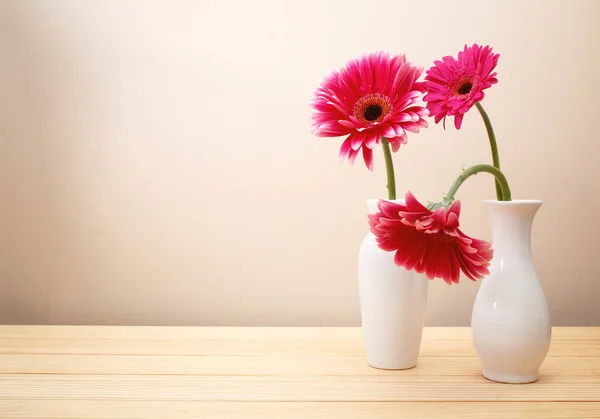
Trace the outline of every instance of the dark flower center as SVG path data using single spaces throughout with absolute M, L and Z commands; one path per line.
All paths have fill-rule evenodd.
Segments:
M 473 86 L 473 85 L 471 81 L 467 81 L 462 84 L 462 86 L 461 84 L 457 90 L 458 94 L 463 95 L 469 94 L 471 90 Z
M 383 112 L 382 107 L 376 104 L 374 104 L 367 107 L 366 108 L 364 112 L 364 118 L 368 121 L 372 121 L 376 120 L 380 117 Z
M 390 99 L 386 96 L 376 93 L 368 94 L 362 97 L 355 103 L 353 111 L 354 117 L 363 123 L 367 127 L 381 122 L 386 116 L 392 112 L 392 107 Z

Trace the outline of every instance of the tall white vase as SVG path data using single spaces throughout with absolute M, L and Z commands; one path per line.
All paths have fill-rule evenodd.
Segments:
M 493 231 L 494 257 L 490 267 L 490 275 L 482 281 L 475 301 L 471 322 L 471 327 L 474 346 L 483 366 L 483 375 L 490 380 L 507 383 L 528 383 L 538 380 L 538 370 L 547 355 L 551 339 L 551 327 L 547 302 L 532 261 L 530 246 L 531 231 L 534 217 L 543 202 L 530 200 L 505 201 L 485 201 L 490 211 Z
M 394 260 L 394 252 L 387 252 L 378 248 L 375 236 L 369 232 L 362 242 L 359 250 L 358 267 L 359 289 L 362 323 L 368 365 L 382 369 L 406 369 L 415 367 L 420 347 L 425 316 L 428 286 L 428 279 L 424 276 L 395 265 Z M 377 200 L 369 200 L 366 207 L 370 215 L 377 212 Z M 404 200 L 395 200 L 394 202 L 404 204 Z

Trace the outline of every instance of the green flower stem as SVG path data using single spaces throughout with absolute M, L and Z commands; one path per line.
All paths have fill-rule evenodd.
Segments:
M 382 145 L 384 154 L 387 176 L 387 182 L 388 196 L 390 200 L 396 200 L 396 192 L 395 177 L 391 151 L 389 142 L 386 138 L 382 137 Z
M 493 166 L 485 164 L 479 164 L 471 167 L 463 171 L 450 188 L 444 202 L 449 205 L 454 201 L 454 196 L 460 187 L 469 177 L 481 172 L 489 173 L 493 175 L 500 186 L 501 193 L 498 199 L 500 201 L 511 201 L 511 192 L 507 181 L 504 175 L 500 170 Z
M 500 169 L 500 164 L 498 148 L 496 140 L 494 131 L 489 117 L 480 102 L 476 102 L 475 105 L 483 119 L 489 139 L 491 149 L 493 164 L 494 168 Z M 496 190 L 496 195 L 498 200 L 502 200 L 502 189 L 497 178 L 495 182 Z

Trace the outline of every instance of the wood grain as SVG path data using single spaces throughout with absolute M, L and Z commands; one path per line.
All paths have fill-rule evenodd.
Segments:
M 428 418 L 445 417 L 470 418 L 563 417 L 600 418 L 600 328 L 555 328 L 549 356 L 542 367 L 540 381 L 527 385 L 506 385 L 491 382 L 481 377 L 480 364 L 473 351 L 469 328 L 426 328 L 418 368 L 404 371 L 381 371 L 366 365 L 361 330 L 357 328 L 203 328 L 39 326 L 0 326 L 0 418 L 71 418 L 92 419 L 115 418 L 282 418 Z
M 233 401 L 358 401 L 367 402 L 392 401 L 600 401 L 600 377 L 544 377 L 535 385 L 498 385 L 479 376 L 407 376 L 400 374 L 394 376 L 370 377 L 281 377 L 264 376 L 244 377 L 200 376 L 126 376 L 95 376 L 37 375 L 26 375 L 0 376 L 0 399 L 100 399 L 104 400 Z
M 206 419 L 321 419 L 328 418 L 351 419 L 429 419 L 442 418 L 479 419 L 505 419 L 538 418 L 550 419 L 567 418 L 579 419 L 598 418 L 600 414 L 600 403 L 590 402 L 555 403 L 551 402 L 399 402 L 358 403 L 354 402 L 324 402 L 320 403 L 298 402 L 209 402 L 187 401 L 170 402 L 158 401 L 135 401 L 121 402 L 88 400 L 50 401 L 33 401 L 14 400 L 0 402 L 0 417 L 15 419 Z
M 0 337 L 5 338 L 100 339 L 155 339 L 159 340 L 172 339 L 182 340 L 201 339 L 270 340 L 318 340 L 327 341 L 358 340 L 362 338 L 362 329 L 354 327 L 248 327 L 244 328 L 234 327 L 180 327 L 158 326 L 72 326 L 64 325 L 36 326 L 24 325 L 20 326 L 0 325 Z M 600 340 L 600 327 L 555 327 L 552 331 L 552 341 L 591 340 Z M 471 340 L 470 327 L 426 327 L 423 333 L 423 341 L 458 340 Z
M 349 356 L 364 358 L 364 348 L 362 339 L 345 340 L 341 341 L 313 339 L 299 340 L 270 340 L 267 344 L 264 340 L 209 339 L 105 339 L 63 338 L 59 339 L 47 338 L 0 338 L 0 354 L 63 354 L 134 355 L 171 355 L 194 356 L 272 356 L 283 355 L 303 357 L 313 355 L 334 357 Z M 476 357 L 471 341 L 466 340 L 427 340 L 422 343 L 419 357 L 437 357 L 451 354 L 455 357 Z M 556 357 L 600 357 L 600 341 L 572 340 L 570 341 L 554 341 L 551 346 L 548 355 Z
M 357 357 L 285 356 L 189 356 L 155 355 L 142 356 L 132 355 L 110 355 L 10 354 L 5 354 L 0 357 L 0 374 L 58 374 L 81 375 L 198 375 L 245 376 L 398 376 L 400 372 L 374 369 Z M 443 375 L 480 376 L 480 361 L 475 357 L 449 357 L 420 357 L 417 368 L 402 371 L 402 376 L 438 376 Z M 595 357 L 548 357 L 541 368 L 541 375 L 564 377 L 600 376 L 600 364 Z

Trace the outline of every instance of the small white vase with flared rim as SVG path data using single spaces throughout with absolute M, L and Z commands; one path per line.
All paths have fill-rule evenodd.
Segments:
M 482 280 L 474 305 L 471 322 L 473 344 L 483 366 L 483 375 L 490 380 L 505 383 L 527 383 L 537 381 L 539 376 L 538 371 L 547 354 L 551 339 L 551 329 L 548 305 L 531 257 L 531 233 L 534 217 L 543 202 L 531 200 L 496 201 L 484 201 L 489 208 L 492 224 L 494 257 L 490 266 L 490 275 Z
M 427 302 L 428 280 L 425 275 L 414 273 L 394 264 L 394 253 L 381 250 L 377 245 L 375 236 L 369 232 L 361 243 L 358 260 L 359 290 L 362 324 L 368 365 L 376 368 L 396 370 L 416 367 L 421 341 Z M 377 199 L 367 200 L 367 209 L 369 214 L 377 213 Z M 404 199 L 391 201 L 404 205 Z

